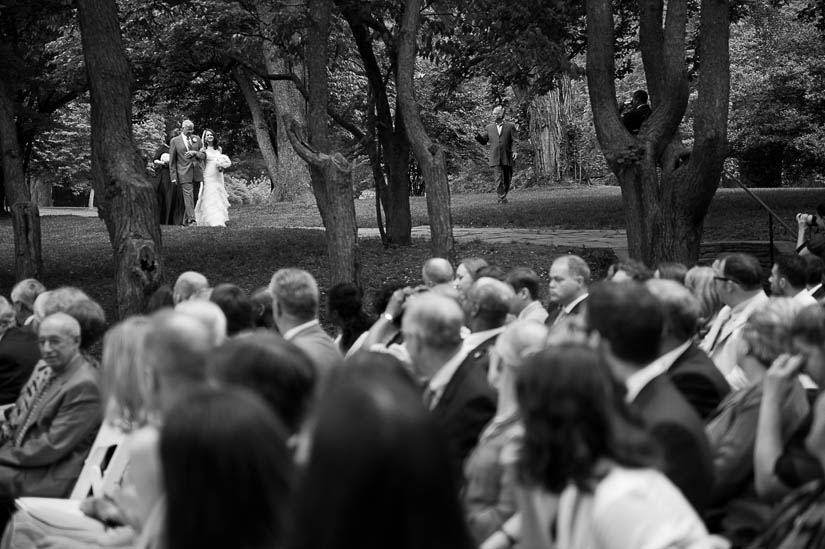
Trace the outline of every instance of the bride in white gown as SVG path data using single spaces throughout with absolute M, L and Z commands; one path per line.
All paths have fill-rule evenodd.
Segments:
M 225 227 L 228 220 L 228 211 L 229 205 L 228 196 L 224 183 L 223 169 L 229 166 L 229 159 L 223 154 L 213 131 L 207 129 L 203 135 L 202 140 L 206 157 L 203 170 L 203 185 L 195 209 L 195 218 L 198 226 L 218 226 Z

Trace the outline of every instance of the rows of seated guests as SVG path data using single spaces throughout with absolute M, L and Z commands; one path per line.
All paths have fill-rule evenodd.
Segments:
M 336 333 L 330 335 L 318 321 L 321 293 L 312 274 L 292 267 L 276 271 L 267 285 L 249 293 L 234 284 L 211 285 L 201 273 L 187 272 L 152 296 L 145 315 L 130 317 L 108 328 L 102 307 L 77 287 L 48 290 L 35 280 L 22 280 L 0 304 L 0 496 L 7 523 L 1 547 L 270 548 L 319 549 L 350 548 L 550 549 L 703 548 L 825 548 L 825 395 L 825 309 L 820 302 L 825 264 L 815 256 L 781 256 L 768 274 L 750 254 L 721 255 L 710 267 L 664 263 L 653 269 L 632 260 L 613 264 L 605 281 L 591 282 L 590 267 L 580 256 L 563 255 L 548 263 L 549 285 L 527 265 L 506 271 L 473 257 L 454 265 L 433 257 L 422 266 L 420 285 L 389 284 L 373 291 L 372 308 L 354 284 L 340 284 L 328 289 L 326 311 Z M 69 498 L 74 511 L 51 521 L 26 497 Z M 82 483 L 92 462 L 90 450 L 107 431 L 119 433 L 117 448 L 94 465 L 89 486 Z

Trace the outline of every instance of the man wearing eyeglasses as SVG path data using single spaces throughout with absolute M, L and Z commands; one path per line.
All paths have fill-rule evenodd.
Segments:
M 745 387 L 749 382 L 744 373 L 737 365 L 737 358 L 742 341 L 741 337 L 742 329 L 753 311 L 769 299 L 762 288 L 762 270 L 757 258 L 748 254 L 737 253 L 725 256 L 714 263 L 716 289 L 725 306 L 720 311 L 700 346 L 711 358 L 734 390 Z

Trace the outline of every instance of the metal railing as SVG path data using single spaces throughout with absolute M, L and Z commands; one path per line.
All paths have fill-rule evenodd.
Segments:
M 771 264 L 774 264 L 774 219 L 784 228 L 785 228 L 792 237 L 796 236 L 796 231 L 788 224 L 771 208 L 760 198 L 749 189 L 738 177 L 734 175 L 728 170 L 724 168 L 723 175 L 734 182 L 765 210 L 768 214 L 769 248 L 769 255 Z

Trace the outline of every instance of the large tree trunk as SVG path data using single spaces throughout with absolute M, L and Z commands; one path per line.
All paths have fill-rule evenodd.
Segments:
M 15 275 L 17 280 L 28 278 L 42 279 L 43 271 L 39 214 L 36 204 L 30 203 L 30 193 L 25 181 L 21 151 L 17 138 L 17 130 L 15 122 L 14 108 L 7 82 L 0 81 L 0 164 L 2 164 L 2 177 L 5 200 L 13 214 L 12 220 L 15 252 Z M 20 206 L 19 210 L 14 208 Z
M 624 204 L 630 256 L 652 265 L 668 259 L 691 264 L 698 259 L 703 221 L 718 184 L 726 149 L 726 128 L 729 89 L 728 42 L 729 27 L 727 0 L 702 0 L 700 20 L 700 71 L 694 128 L 695 144 L 691 153 L 681 145 L 678 128 L 687 107 L 688 85 L 685 67 L 685 31 L 687 8 L 685 0 L 669 0 L 663 26 L 664 5 L 662 0 L 640 2 L 640 44 L 653 111 L 637 136 L 630 135 L 620 120 L 615 94 L 613 14 L 610 0 L 587 0 L 587 78 L 597 136 L 608 164 L 620 182 Z
M 408 0 L 405 5 L 399 38 L 397 80 L 398 103 L 404 118 L 407 135 L 424 177 L 433 251 L 433 255 L 453 259 L 454 254 L 454 245 L 450 204 L 450 191 L 448 182 L 444 149 L 430 139 L 422 122 L 413 87 L 413 76 L 416 58 L 417 34 L 422 0 Z
M 556 87 L 544 95 L 533 98 L 530 102 L 528 108 L 529 123 L 528 128 L 534 155 L 534 174 L 543 181 L 551 181 L 557 184 L 568 181 L 571 164 L 568 131 L 570 123 L 572 103 L 570 78 L 566 74 L 556 78 Z
M 288 123 L 293 119 L 301 125 L 306 124 L 306 101 L 291 80 L 270 80 L 276 112 L 277 123 L 275 148 L 278 156 L 278 167 L 273 198 L 280 200 L 292 200 L 302 195 L 304 191 L 310 189 L 310 175 L 307 165 L 292 147 L 288 133 Z M 295 72 L 298 76 L 302 76 L 303 68 L 285 56 L 274 43 L 265 42 L 263 48 L 263 55 L 267 72 L 271 74 L 284 74 Z M 276 25 L 278 15 L 269 2 L 259 2 L 256 6 L 262 25 L 263 32 Z M 294 9 L 303 9 L 303 3 L 298 3 Z M 293 8 L 282 8 L 289 10 Z
M 309 164 L 312 187 L 327 233 L 326 237 L 329 259 L 331 283 L 348 282 L 358 284 L 359 271 L 357 237 L 357 228 L 352 188 L 352 167 L 340 153 L 328 153 L 330 148 L 327 119 L 328 97 L 328 80 L 327 69 L 330 14 L 333 4 L 332 0 L 308 0 L 308 10 L 311 24 L 307 31 L 305 64 L 307 69 L 308 99 L 308 114 L 307 118 L 308 140 L 304 138 L 304 127 L 295 117 L 287 121 L 286 131 L 291 143 L 291 148 Z
M 124 49 L 114 0 L 78 0 L 77 4 L 84 56 L 90 88 L 91 117 L 92 179 L 102 217 L 107 227 L 114 254 L 118 314 L 121 318 L 144 311 L 147 299 L 161 283 L 164 272 L 161 236 L 157 218 L 157 205 L 153 186 L 146 176 L 142 159 L 133 141 L 130 86 L 131 76 Z
M 388 191 L 384 196 L 385 200 L 384 205 L 387 218 L 387 236 L 389 244 L 402 245 L 411 245 L 411 226 L 409 162 L 410 154 L 410 146 L 405 131 L 400 110 L 396 112 L 396 120 L 400 127 L 390 136 L 384 137 L 382 147 L 385 168 L 387 173 Z M 398 131 L 402 132 L 399 136 Z
M 268 121 L 250 75 L 243 67 L 236 65 L 232 70 L 233 78 L 240 88 L 249 108 L 258 145 L 264 161 L 273 188 L 274 200 L 281 201 L 286 199 L 287 194 L 283 184 L 283 180 L 276 184 L 279 180 L 277 154 L 272 142 Z

